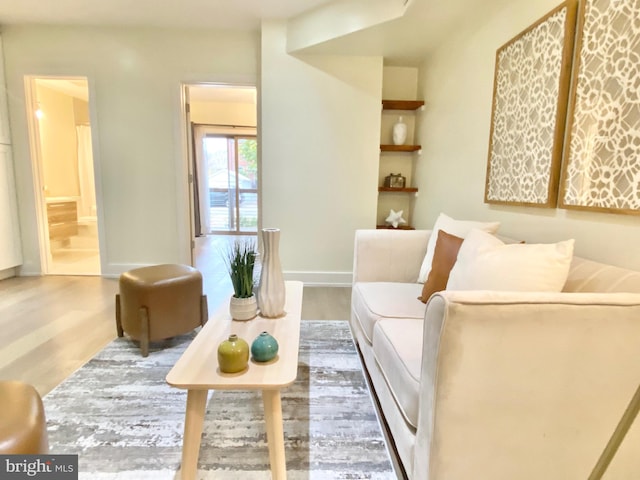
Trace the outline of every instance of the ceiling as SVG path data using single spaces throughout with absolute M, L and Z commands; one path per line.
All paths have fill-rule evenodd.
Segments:
M 371 55 L 384 57 L 386 65 L 416 66 L 422 63 L 427 55 L 448 38 L 466 30 L 471 32 L 474 25 L 479 25 L 484 18 L 489 18 L 495 10 L 516 0 L 411 0 L 405 13 L 402 17 L 303 49 L 304 53 L 314 53 L 352 55 Z
M 1 0 L 0 4 L 0 25 L 19 24 L 42 24 L 108 26 L 140 26 L 182 28 L 211 28 L 257 30 L 262 19 L 286 19 L 331 1 L 329 0 L 141 0 Z
M 345 2 L 350 0 L 134 0 L 0 0 L 0 25 L 38 24 L 101 26 L 117 26 L 173 28 L 206 28 L 250 30 L 259 30 L 262 20 L 277 19 L 289 19 L 327 4 Z M 405 15 L 400 18 L 310 47 L 300 52 L 313 53 L 384 56 L 386 64 L 418 65 L 432 49 L 448 36 L 458 31 L 470 22 L 475 22 L 496 7 L 515 0 L 410 0 Z

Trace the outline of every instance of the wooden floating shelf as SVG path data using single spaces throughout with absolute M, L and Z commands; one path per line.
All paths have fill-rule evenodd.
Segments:
M 418 151 L 422 149 L 421 145 L 380 145 L 380 150 L 387 152 L 414 152 Z
M 399 188 L 389 187 L 378 187 L 378 191 L 381 192 L 391 192 L 410 193 L 414 193 L 418 192 L 418 188 L 414 187 Z
M 384 229 L 403 230 L 415 230 L 415 227 L 403 225 L 400 225 L 396 228 L 390 225 L 377 225 L 376 228 L 379 229 Z
M 382 104 L 383 110 L 416 110 L 419 108 L 423 107 L 425 102 L 420 100 L 382 100 Z

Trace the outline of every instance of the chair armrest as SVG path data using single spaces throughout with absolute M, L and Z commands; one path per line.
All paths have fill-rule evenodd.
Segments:
M 433 294 L 426 308 L 420 391 L 420 406 L 412 478 L 478 478 L 477 473 L 482 472 L 482 478 L 516 478 L 523 480 L 546 478 L 587 478 L 640 382 L 640 364 L 637 353 L 640 343 L 640 294 L 603 293 L 445 292 Z M 615 458 L 616 465 L 627 469 L 639 463 L 630 456 Z
M 427 244 L 431 230 L 409 230 L 373 229 L 371 230 L 357 230 L 355 236 L 353 278 L 353 282 L 399 282 L 412 283 L 417 281 L 419 272 L 426 250 Z

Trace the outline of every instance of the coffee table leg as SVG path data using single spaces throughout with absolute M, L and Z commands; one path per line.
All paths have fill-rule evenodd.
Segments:
M 185 421 L 182 452 L 181 475 L 181 480 L 193 480 L 196 478 L 198 458 L 201 441 L 207 396 L 209 390 L 188 390 L 187 397 Z
M 272 480 L 286 480 L 286 464 L 284 446 L 284 437 L 282 416 L 281 399 L 279 390 L 262 390 L 268 446 L 272 476 Z

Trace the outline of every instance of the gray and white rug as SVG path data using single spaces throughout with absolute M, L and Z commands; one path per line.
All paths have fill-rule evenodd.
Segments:
M 141 357 L 139 348 L 126 338 L 117 339 L 44 398 L 51 454 L 79 454 L 80 479 L 175 480 L 180 478 L 179 471 L 187 392 L 169 387 L 164 378 L 193 338 L 192 334 L 151 345 L 148 358 Z M 347 322 L 341 321 L 302 321 L 298 380 L 282 392 L 282 403 L 288 478 L 292 480 L 336 479 L 360 479 L 389 480 L 395 477 Z M 212 391 L 209 396 L 199 460 L 198 479 L 216 479 L 261 480 L 270 478 L 261 394 L 257 392 L 227 391 Z

